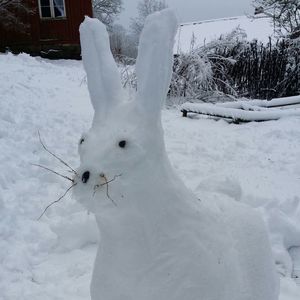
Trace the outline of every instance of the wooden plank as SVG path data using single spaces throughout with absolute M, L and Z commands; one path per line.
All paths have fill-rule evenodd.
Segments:
M 235 101 L 222 103 L 218 103 L 215 105 L 221 107 L 234 108 L 239 108 L 244 109 L 251 106 L 265 108 L 275 108 L 288 106 L 300 104 L 300 95 L 295 96 L 281 98 L 277 98 L 270 100 L 249 100 Z
M 188 113 L 194 113 L 206 115 L 215 117 L 231 119 L 236 122 L 266 121 L 277 120 L 283 117 L 292 116 L 300 116 L 300 109 L 278 110 L 280 109 L 259 110 L 260 111 L 254 110 L 245 110 L 234 108 L 222 107 L 211 104 L 202 104 L 184 103 L 181 110 L 184 116 L 187 116 Z

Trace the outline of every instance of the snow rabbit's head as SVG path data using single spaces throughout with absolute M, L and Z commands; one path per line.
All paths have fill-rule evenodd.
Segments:
M 174 38 L 177 27 L 177 21 L 171 10 L 167 9 L 147 17 L 140 40 L 136 65 L 137 85 L 137 92 L 134 100 L 128 97 L 121 84 L 119 71 L 110 50 L 109 39 L 105 26 L 96 19 L 86 18 L 80 27 L 83 63 L 87 74 L 88 87 L 92 104 L 95 112 L 91 128 L 88 133 L 83 135 L 79 142 L 79 151 L 81 164 L 78 170 L 78 175 L 74 192 L 77 199 L 94 212 L 102 211 L 103 207 L 110 209 L 121 205 L 129 190 L 136 189 L 151 176 L 157 176 L 157 170 L 167 162 L 165 151 L 161 121 L 161 108 L 168 91 L 172 71 Z

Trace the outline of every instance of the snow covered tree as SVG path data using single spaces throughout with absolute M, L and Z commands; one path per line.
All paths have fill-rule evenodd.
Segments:
M 93 0 L 93 8 L 94 16 L 100 20 L 102 22 L 107 25 L 111 25 L 115 19 L 117 15 L 121 12 L 122 8 L 122 0 Z
M 30 6 L 30 2 L 26 2 L 21 0 L 0 0 L 0 27 L 7 29 L 14 28 L 14 30 L 18 30 L 21 32 L 26 32 L 26 30 L 28 26 L 23 22 L 23 18 L 22 17 L 28 14 L 33 13 L 33 11 Z
M 288 34 L 291 39 L 296 38 L 300 36 L 300 0 L 254 0 L 254 4 L 256 8 L 256 14 L 263 13 L 272 18 L 275 27 L 280 35 L 284 35 Z
M 151 14 L 157 11 L 159 11 L 167 7 L 166 1 L 162 0 L 142 0 L 138 3 L 137 7 L 138 13 L 138 17 L 134 18 L 131 19 L 131 23 L 130 26 L 132 33 L 135 38 L 136 43 L 138 43 L 139 37 L 143 28 L 146 17 Z
M 136 52 L 137 50 L 134 43 L 132 35 L 130 35 L 122 25 L 118 24 L 112 24 L 109 29 L 110 40 L 110 44 L 111 50 L 116 60 L 121 61 L 125 63 L 129 62 L 129 64 L 132 64 L 132 58 L 135 58 L 137 54 Z
M 124 38 L 126 34 L 126 30 L 125 29 L 122 25 L 118 24 L 113 24 L 110 31 L 110 44 L 111 50 L 115 58 L 116 57 L 122 55 L 124 46 Z

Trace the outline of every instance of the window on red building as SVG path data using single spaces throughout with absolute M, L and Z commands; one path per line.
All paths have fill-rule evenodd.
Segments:
M 64 0 L 39 0 L 39 6 L 40 14 L 41 18 L 62 18 L 66 17 L 65 3 Z

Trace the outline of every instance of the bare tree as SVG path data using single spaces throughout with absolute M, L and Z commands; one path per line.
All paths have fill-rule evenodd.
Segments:
M 114 22 L 115 18 L 119 15 L 122 10 L 122 0 L 93 0 L 93 8 L 94 16 L 99 19 L 99 20 L 105 24 L 110 26 Z
M 255 10 L 256 13 L 263 13 L 268 16 L 272 18 L 275 27 L 280 35 L 289 35 L 292 39 L 300 36 L 300 0 L 254 0 Z
M 118 24 L 113 24 L 110 29 L 110 42 L 111 50 L 115 58 L 119 61 L 124 61 L 130 63 L 128 64 L 132 64 L 132 58 L 135 58 L 137 54 L 136 52 L 136 48 L 133 40 L 132 39 L 132 35 L 130 35 L 122 25 Z
M 5 29 L 10 29 L 12 28 L 21 32 L 26 32 L 27 28 L 28 28 L 28 24 L 24 23 L 23 19 L 25 15 L 33 13 L 34 11 L 30 6 L 30 2 L 26 2 L 21 0 L 0 0 L 0 27 L 4 28 Z
M 125 29 L 122 25 L 118 24 L 115 24 L 111 26 L 110 35 L 110 44 L 111 50 L 115 58 L 116 57 L 123 55 L 124 43 L 125 38 L 126 34 L 126 30 Z
M 157 11 L 159 11 L 167 7 L 165 0 L 142 0 L 138 3 L 137 7 L 138 13 L 138 17 L 134 18 L 131 19 L 130 30 L 131 28 L 132 33 L 135 38 L 136 42 L 138 42 L 139 37 L 143 28 L 146 17 L 151 14 Z

